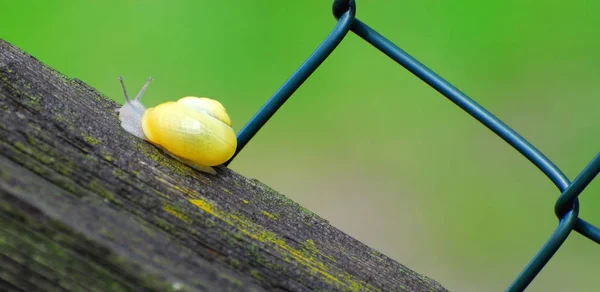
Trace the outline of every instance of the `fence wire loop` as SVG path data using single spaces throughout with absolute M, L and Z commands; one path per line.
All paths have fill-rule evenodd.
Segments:
M 580 174 L 561 195 L 558 199 L 555 205 L 555 214 L 559 219 L 566 214 L 576 201 L 578 196 L 583 190 L 598 174 L 600 170 L 600 152 L 584 169 Z
M 332 32 L 288 80 L 278 90 L 243 128 L 237 135 L 238 145 L 235 155 L 224 165 L 229 164 L 262 127 L 288 99 L 308 78 L 336 48 L 350 30 L 436 90 L 500 137 L 524 156 L 547 176 L 557 187 L 561 193 L 555 205 L 554 211 L 559 221 L 557 228 L 534 257 L 521 272 L 506 291 L 523 291 L 539 273 L 565 241 L 573 230 L 600 244 L 600 229 L 587 222 L 579 217 L 579 202 L 578 197 L 600 171 L 600 153 L 585 167 L 572 183 L 554 163 L 524 138 L 472 99 L 366 24 L 355 18 L 356 8 L 355 0 L 333 0 L 332 13 L 338 21 Z
M 335 0 L 333 4 L 332 11 L 335 18 L 338 19 L 347 11 L 350 10 L 350 6 L 353 6 L 354 11 L 356 9 L 355 2 L 354 0 Z

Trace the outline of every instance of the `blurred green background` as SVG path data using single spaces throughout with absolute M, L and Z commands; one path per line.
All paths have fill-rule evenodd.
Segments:
M 552 211 L 558 192 L 547 178 L 512 148 L 435 91 L 353 34 L 349 34 L 336 51 L 281 109 L 230 166 L 246 176 L 258 178 L 323 217 L 342 230 L 413 269 L 435 279 L 453 291 L 503 291 L 548 238 L 558 223 Z M 4 0 L 0 6 L 0 36 L 70 77 L 78 77 L 120 103 L 124 101 L 117 76 L 122 75 L 131 91 L 137 91 L 150 75 L 155 79 L 145 96 L 147 106 L 189 95 L 206 96 L 221 100 L 232 117 L 236 133 L 332 30 L 335 22 L 331 14 L 331 1 L 56 1 Z M 600 108 L 600 51 L 598 1 L 358 1 L 357 16 L 478 101 L 533 143 L 572 178 L 593 158 L 600 146 L 598 115 Z M 594 291 L 600 268 L 600 246 L 574 233 L 531 285 L 529 291 Z M 594 182 L 581 196 L 581 216 L 600 225 L 600 183 Z

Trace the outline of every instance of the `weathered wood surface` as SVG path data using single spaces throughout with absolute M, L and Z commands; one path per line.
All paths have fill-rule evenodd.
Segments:
M 256 180 L 246 178 L 224 167 L 217 168 L 217 177 L 200 173 L 164 155 L 153 146 L 126 133 L 120 127 L 115 109 L 120 106 L 80 80 L 67 78 L 0 38 L 0 291 L 261 291 L 265 290 L 294 291 L 447 291 L 436 282 L 416 273 L 336 229 L 327 222 Z

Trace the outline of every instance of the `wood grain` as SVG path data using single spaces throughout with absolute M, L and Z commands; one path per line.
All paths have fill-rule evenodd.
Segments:
M 224 167 L 217 167 L 217 176 L 200 173 L 170 158 L 151 145 L 122 131 L 115 110 L 120 106 L 82 81 L 66 77 L 5 41 L 0 40 L 0 291 L 357 291 L 448 291 L 438 283 L 413 271 L 345 234 L 308 210 L 256 180 L 246 178 Z

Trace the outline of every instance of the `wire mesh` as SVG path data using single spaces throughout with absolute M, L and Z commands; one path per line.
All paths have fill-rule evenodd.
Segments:
M 333 13 L 338 22 L 329 35 L 315 51 L 266 103 L 244 127 L 237 135 L 238 144 L 235 155 L 225 164 L 229 164 L 261 128 L 336 48 L 350 30 L 354 33 L 422 80 L 491 130 L 518 151 L 539 169 L 554 183 L 561 193 L 555 205 L 555 213 L 559 221 L 558 226 L 542 247 L 505 291 L 524 291 L 558 250 L 573 230 L 600 244 L 600 229 L 580 218 L 578 196 L 597 175 L 600 171 L 600 153 L 592 160 L 572 182 L 566 176 L 556 165 L 524 138 L 472 99 L 373 29 L 356 18 L 356 0 L 335 0 L 333 4 Z

